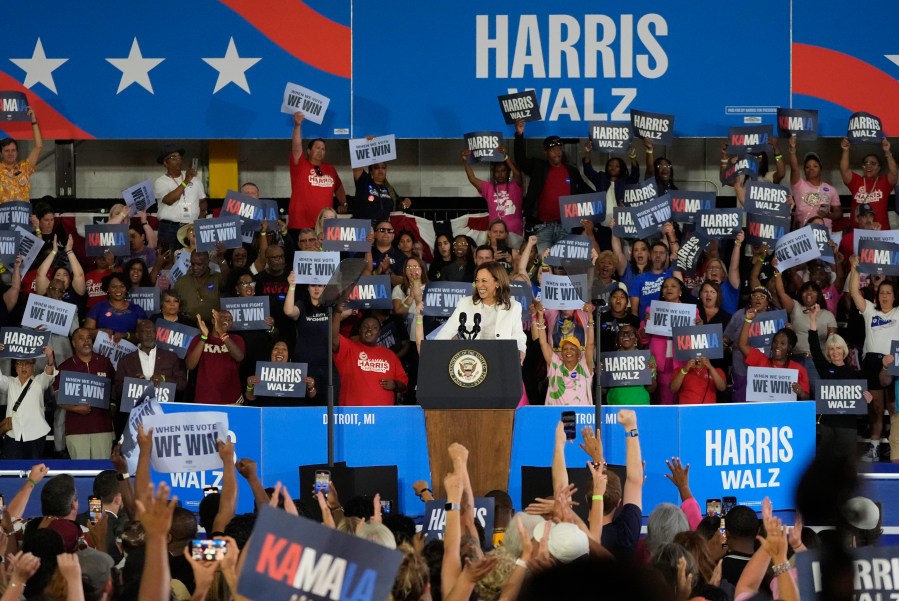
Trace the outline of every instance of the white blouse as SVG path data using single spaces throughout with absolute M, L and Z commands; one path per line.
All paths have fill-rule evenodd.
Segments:
M 20 381 L 17 376 L 0 376 L 0 392 L 6 392 L 6 416 L 12 416 L 12 428 L 6 435 L 18 441 L 29 442 L 46 436 L 51 429 L 44 416 L 44 393 L 53 383 L 58 371 L 54 368 L 52 376 L 43 371 L 33 377 L 34 381 L 22 401 L 17 411 L 13 414 L 13 408 L 25 386 Z

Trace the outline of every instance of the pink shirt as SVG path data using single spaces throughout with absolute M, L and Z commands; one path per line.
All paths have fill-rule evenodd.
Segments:
M 501 219 L 505 222 L 509 231 L 523 237 L 523 217 L 522 213 L 523 201 L 523 191 L 520 185 L 514 180 L 510 180 L 507 184 L 496 185 L 489 182 L 484 182 L 482 188 L 482 196 L 487 200 L 490 221 Z
M 840 214 L 841 208 L 839 196 L 833 186 L 823 181 L 819 186 L 811 185 L 806 179 L 800 179 L 792 188 L 795 205 L 793 216 L 794 229 L 804 226 L 809 218 L 817 215 L 819 207 L 829 205 L 835 208 Z M 832 219 L 824 219 L 827 229 L 832 229 Z

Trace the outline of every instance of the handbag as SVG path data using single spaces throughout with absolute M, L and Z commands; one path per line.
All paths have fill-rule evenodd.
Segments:
M 21 392 L 16 402 L 13 407 L 13 415 L 17 411 L 34 380 L 30 379 L 23 390 Z M 12 416 L 6 416 L 0 423 L 0 436 L 4 435 L 12 429 Z

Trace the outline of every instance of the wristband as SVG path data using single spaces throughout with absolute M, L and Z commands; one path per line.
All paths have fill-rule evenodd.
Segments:
M 649 148 L 645 150 L 646 155 L 647 154 L 653 154 L 654 152 L 654 150 L 650 148 Z
M 516 558 L 515 563 L 516 567 L 520 567 L 527 571 L 528 570 L 527 563 L 520 558 Z
M 632 159 L 636 159 L 637 158 L 637 154 L 636 153 L 634 154 L 629 154 L 628 157 Z
M 180 186 L 186 189 L 187 185 L 183 180 L 180 184 Z
M 160 378 L 161 378 L 163 382 L 166 382 L 166 378 L 164 374 L 160 374 Z
M 432 493 L 431 489 L 426 487 L 417 493 L 417 495 L 420 499 L 421 497 L 425 491 L 430 492 Z
M 626 437 L 638 437 L 639 435 L 638 431 L 636 428 L 626 432 Z
M 288 289 L 290 290 L 288 291 L 295 291 L 296 287 L 295 285 L 290 285 Z
M 748 318 L 744 318 L 744 322 L 748 324 L 750 324 L 754 321 L 753 320 Z
M 688 372 L 689 371 L 682 368 L 681 367 L 680 372 L 683 375 L 687 375 Z
M 775 577 L 780 576 L 780 575 L 788 572 L 791 568 L 790 562 L 782 562 L 784 563 L 777 564 L 772 566 L 772 570 Z
M 249 392 L 253 391 L 255 385 L 249 384 L 246 386 L 246 391 Z
M 604 499 L 603 495 L 599 494 L 595 494 L 591 497 L 593 501 L 603 501 Z
M 201 333 L 201 340 L 205 341 L 208 340 L 208 336 L 206 335 L 202 335 Z
M 30 477 L 26 479 L 27 484 L 28 483 L 32 483 L 31 484 L 36 487 L 37 484 L 38 483 L 30 478 Z
M 776 161 L 782 160 L 783 156 L 783 155 L 779 153 L 774 155 Z
M 333 507 L 333 508 L 329 505 L 328 507 L 331 512 L 343 512 L 344 510 L 345 509 L 341 506 Z
M 423 319 L 420 317 L 416 319 L 415 323 L 418 325 L 423 325 Z

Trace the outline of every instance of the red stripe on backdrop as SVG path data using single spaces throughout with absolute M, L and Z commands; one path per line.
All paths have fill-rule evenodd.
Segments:
M 17 91 L 25 93 L 29 104 L 34 110 L 40 124 L 42 138 L 46 140 L 51 139 L 95 139 L 93 135 L 80 128 L 57 111 L 53 106 L 41 99 L 18 81 L 5 73 L 0 72 L 0 89 L 7 91 Z M 32 135 L 31 123 L 27 122 L 5 122 L 0 124 L 0 128 L 16 139 L 30 139 Z M 24 159 L 25 155 L 19 158 Z
M 220 0 L 281 48 L 301 61 L 322 71 L 349 79 L 351 75 L 351 28 L 334 22 L 321 15 L 300 0 L 269 0 L 260 3 L 256 0 Z
M 899 104 L 895 103 L 899 95 L 899 81 L 870 64 L 852 56 L 833 50 L 794 42 L 793 47 L 793 92 L 822 99 L 843 107 L 853 112 L 864 111 L 881 118 L 885 131 L 894 135 L 899 131 Z

